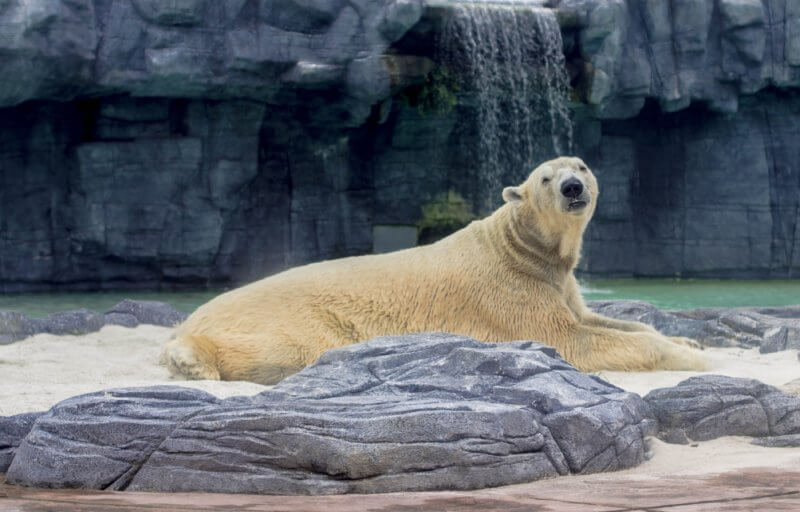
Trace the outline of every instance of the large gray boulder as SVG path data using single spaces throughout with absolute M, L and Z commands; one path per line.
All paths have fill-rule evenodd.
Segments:
M 791 445 L 800 433 L 800 397 L 785 392 L 755 380 L 713 375 L 688 378 L 674 387 L 654 390 L 644 397 L 658 421 L 659 437 L 669 442 L 682 443 L 693 441 L 704 441 L 730 435 L 766 438 L 759 443 L 773 446 Z
M 319 362 L 260 395 L 219 400 L 202 392 L 173 387 L 113 390 L 76 397 L 56 405 L 38 420 L 19 446 L 6 476 L 11 483 L 36 486 L 161 491 L 202 491 L 277 494 L 315 494 L 481 488 L 573 473 L 587 473 L 631 467 L 645 460 L 645 438 L 656 430 L 643 399 L 575 369 L 560 359 L 554 350 L 532 342 L 488 344 L 450 334 L 420 334 L 383 338 L 326 353 Z

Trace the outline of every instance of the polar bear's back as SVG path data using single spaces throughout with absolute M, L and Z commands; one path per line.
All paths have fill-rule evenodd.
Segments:
M 279 359 L 290 365 L 307 366 L 328 349 L 361 341 L 380 335 L 436 330 L 453 330 L 446 320 L 452 319 L 453 297 L 477 292 L 470 289 L 470 278 L 475 272 L 466 268 L 485 266 L 483 251 L 472 248 L 474 236 L 466 229 L 436 243 L 386 254 L 350 257 L 310 264 L 285 271 L 223 294 L 197 309 L 179 328 L 177 335 L 203 345 L 213 346 L 222 359 L 216 363 L 226 379 L 226 360 L 237 362 L 242 354 L 269 353 L 274 360 L 274 351 L 286 351 L 286 356 Z

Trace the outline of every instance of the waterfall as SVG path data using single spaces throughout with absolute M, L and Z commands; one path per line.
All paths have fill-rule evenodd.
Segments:
M 565 65 L 560 28 L 554 13 L 529 1 L 514 0 L 498 1 L 463 0 L 449 3 L 450 9 L 439 45 L 444 62 L 464 78 L 474 107 L 478 142 L 474 161 L 478 168 L 481 190 L 478 196 L 484 198 L 483 207 L 489 210 L 499 206 L 501 186 L 520 183 L 538 163 L 557 155 L 568 154 L 572 151 L 572 132 L 567 100 L 569 81 Z

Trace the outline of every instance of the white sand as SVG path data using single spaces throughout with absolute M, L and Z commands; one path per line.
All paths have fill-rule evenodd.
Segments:
M 673 386 L 690 377 L 705 374 L 717 374 L 735 377 L 756 379 L 791 392 L 796 385 L 790 383 L 800 377 L 800 361 L 798 361 L 798 351 L 794 350 L 783 351 L 770 354 L 760 354 L 757 348 L 751 349 L 729 348 L 708 348 L 702 352 L 711 366 L 708 372 L 686 372 L 670 371 L 641 373 L 637 372 L 598 372 L 597 375 L 628 391 L 634 392 L 643 396 L 653 389 Z
M 775 448 L 759 446 L 751 444 L 752 438 L 730 436 L 688 445 L 669 444 L 656 439 L 650 439 L 652 458 L 641 465 L 614 474 L 624 476 L 647 479 L 669 476 L 709 475 L 747 468 L 768 468 L 772 470 L 788 470 L 797 471 L 800 466 L 800 448 Z
M 171 328 L 143 325 L 133 329 L 117 326 L 107 326 L 97 332 L 81 336 L 59 336 L 40 334 L 12 344 L 0 347 L 0 416 L 47 409 L 61 400 L 77 395 L 109 388 L 165 384 L 186 386 L 203 390 L 222 398 L 235 395 L 253 395 L 269 387 L 247 382 L 191 381 L 171 380 L 165 367 L 159 365 L 160 349 L 173 332 Z

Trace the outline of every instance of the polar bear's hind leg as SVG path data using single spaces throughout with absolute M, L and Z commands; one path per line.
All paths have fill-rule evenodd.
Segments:
M 181 337 L 176 337 L 167 343 L 161 355 L 161 363 L 166 365 L 171 375 L 175 377 L 182 377 L 189 380 L 220 380 L 220 374 L 216 365 L 216 357 L 207 350 L 200 349 L 196 343 Z

